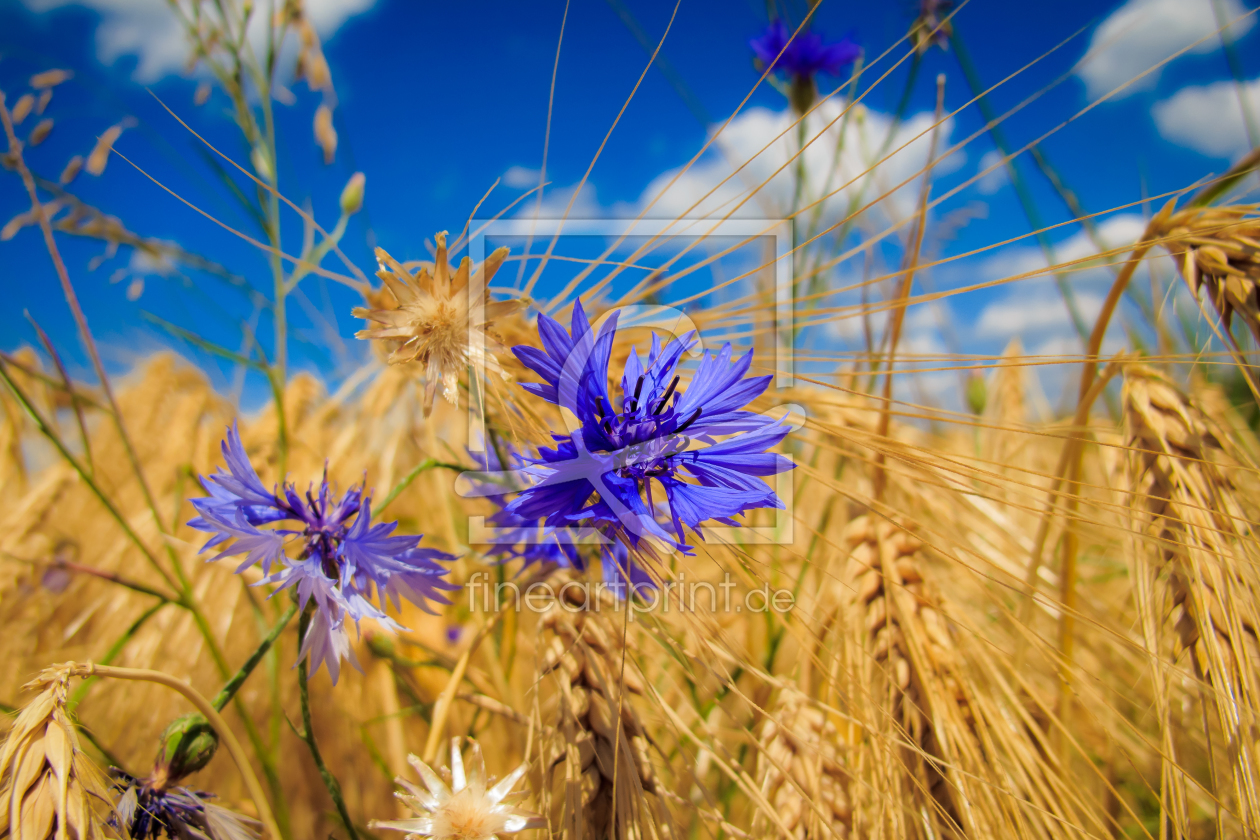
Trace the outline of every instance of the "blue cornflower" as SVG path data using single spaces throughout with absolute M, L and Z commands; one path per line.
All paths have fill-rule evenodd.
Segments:
M 138 840 L 155 840 L 164 834 L 172 840 L 258 840 L 259 822 L 212 803 L 213 794 L 168 784 L 164 779 L 138 779 L 117 768 L 111 768 L 119 798 L 111 825 L 125 830 L 125 836 Z
M 861 47 L 848 36 L 836 42 L 825 43 L 820 34 L 806 31 L 799 32 L 795 38 L 781 19 L 771 22 L 761 37 L 750 40 L 750 45 L 761 65 L 779 70 L 798 80 L 810 80 L 819 72 L 837 75 L 861 55 Z
M 632 349 L 624 370 L 616 403 L 607 390 L 609 359 L 617 324 L 614 314 L 595 335 L 581 307 L 576 302 L 569 331 L 543 314 L 538 317 L 543 350 L 521 345 L 513 350 L 522 363 L 542 377 L 543 383 L 524 383 L 526 390 L 569 411 L 580 424 L 570 435 L 552 435 L 556 447 L 539 449 L 539 455 L 521 472 L 534 483 L 504 507 L 511 515 L 557 527 L 593 527 L 615 542 L 636 550 L 647 536 L 688 553 L 687 528 L 703 538 L 701 523 L 710 520 L 738 526 L 733 517 L 758 508 L 783 508 L 781 500 L 760 478 L 793 468 L 788 458 L 765 451 L 779 443 L 789 430 L 787 424 L 743 409 L 767 388 L 770 376 L 745 377 L 753 359 L 751 351 L 733 362 L 730 344 L 702 357 L 690 385 L 681 391 L 676 370 L 681 354 L 696 345 L 693 333 L 664 345 L 654 333 L 646 363 Z M 654 484 L 664 489 L 665 499 L 654 498 Z M 661 518 L 674 529 L 672 535 L 661 525 Z M 692 449 L 693 441 L 708 445 Z
M 361 483 L 337 498 L 324 475 L 318 490 L 302 494 L 288 481 L 275 492 L 266 490 L 243 449 L 237 429 L 233 425 L 221 447 L 227 467 L 200 481 L 208 496 L 191 500 L 199 515 L 188 525 L 213 535 L 201 552 L 234 541 L 210 560 L 246 554 L 238 572 L 258 563 L 264 575 L 259 584 L 275 583 L 282 589 L 294 586 L 302 610 L 313 602 L 315 607 L 297 661 L 309 657 L 312 674 L 325 663 L 335 684 L 343 657 L 359 668 L 351 648 L 346 620 L 372 619 L 391 629 L 402 629 L 384 612 L 388 605 L 399 611 L 401 597 L 429 612 L 428 601 L 448 603 L 439 592 L 458 588 L 443 579 L 446 571 L 437 561 L 450 562 L 455 557 L 433 549 L 419 548 L 419 536 L 392 536 L 397 523 L 372 523 L 371 498 Z M 274 523 L 293 523 L 284 527 L 259 527 Z
M 487 556 L 499 558 L 500 563 L 507 563 L 517 559 L 523 560 L 522 571 L 535 564 L 552 564 L 584 571 L 586 564 L 567 529 L 552 527 L 543 524 L 538 518 L 528 519 L 506 510 L 510 489 L 487 481 L 478 482 L 476 494 L 487 497 L 496 505 L 497 510 L 485 520 L 496 529 L 495 540 L 486 552 Z M 509 445 L 501 444 L 508 463 L 504 465 L 495 447 L 488 447 L 481 453 L 469 453 L 487 475 L 503 473 L 505 469 L 520 470 L 528 467 L 530 461 L 519 454 Z

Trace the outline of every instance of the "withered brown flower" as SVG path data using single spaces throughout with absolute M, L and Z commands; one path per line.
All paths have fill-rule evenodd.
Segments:
M 379 268 L 377 275 L 385 285 L 380 292 L 369 293 L 369 302 L 382 308 L 354 308 L 352 315 L 381 325 L 358 331 L 356 338 L 387 341 L 389 364 L 420 363 L 425 384 L 424 415 L 430 415 L 437 387 L 441 381 L 443 397 L 457 406 L 459 373 L 470 364 L 503 374 L 496 357 L 501 345 L 489 328 L 494 321 L 522 310 L 528 303 L 527 299 L 486 300 L 486 288 L 507 255 L 508 248 L 497 249 L 474 271 L 468 256 L 453 270 L 447 257 L 446 231 L 435 235 L 436 251 L 434 263 L 420 263 L 415 274 L 381 248 L 375 249 Z M 394 306 L 386 306 L 392 296 Z

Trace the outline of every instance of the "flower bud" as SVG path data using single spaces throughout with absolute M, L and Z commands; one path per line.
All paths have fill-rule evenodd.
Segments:
M 251 153 L 251 161 L 257 175 L 264 181 L 271 181 L 273 172 L 267 152 L 261 147 L 255 146 Z
M 365 175 L 361 172 L 356 172 L 351 177 L 342 191 L 340 198 L 340 207 L 343 215 L 348 216 L 355 214 L 361 209 L 364 197 L 365 181 Z
M 789 100 L 796 113 L 802 115 L 808 111 L 817 98 L 817 88 L 813 77 L 809 75 L 794 75 L 791 84 L 789 94 Z
M 987 403 L 987 385 L 984 377 L 977 372 L 972 374 L 968 379 L 966 389 L 966 397 L 968 406 L 974 414 L 979 415 L 983 413 Z
M 156 764 L 154 777 L 164 776 L 167 784 L 172 784 L 201 769 L 212 759 L 218 747 L 218 735 L 205 717 L 196 712 L 178 718 L 167 726 L 160 737 L 162 745 Z

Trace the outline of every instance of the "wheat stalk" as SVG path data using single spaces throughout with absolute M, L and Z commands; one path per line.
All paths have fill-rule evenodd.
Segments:
M 828 837 L 844 840 L 852 836 L 853 809 L 849 795 L 850 778 L 845 766 L 847 755 L 834 721 L 798 690 L 788 687 L 783 690 L 760 730 L 758 741 L 757 779 L 764 799 L 771 804 L 792 836 L 805 840 Z M 754 836 L 768 830 L 765 816 L 759 812 L 753 823 Z

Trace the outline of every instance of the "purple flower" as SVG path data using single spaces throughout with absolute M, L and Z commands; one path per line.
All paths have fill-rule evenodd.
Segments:
M 782 508 L 782 503 L 761 478 L 793 468 L 788 458 L 767 452 L 785 437 L 789 426 L 743 408 L 767 388 L 770 376 L 745 377 L 753 359 L 751 351 L 733 362 L 731 345 L 701 358 L 690 385 L 680 391 L 676 370 L 681 354 L 695 345 L 692 334 L 663 345 L 654 333 L 646 362 L 632 349 L 620 381 L 620 393 L 616 400 L 608 392 L 609 359 L 616 330 L 615 315 L 595 334 L 578 302 L 569 332 L 545 315 L 539 315 L 539 332 L 544 350 L 519 345 L 513 352 L 544 381 L 523 385 L 529 391 L 568 410 L 581 424 L 569 435 L 553 435 L 555 449 L 542 448 L 522 473 L 533 483 L 504 507 L 509 514 L 555 527 L 593 528 L 620 544 L 637 550 L 646 537 L 689 553 L 687 529 L 702 537 L 701 523 L 712 519 L 735 527 L 735 516 L 757 508 Z M 616 550 L 608 550 L 603 564 L 621 568 L 635 580 L 626 563 L 616 563 Z
M 523 562 L 522 571 L 537 563 L 568 567 L 584 572 L 586 565 L 585 559 L 578 552 L 576 543 L 568 529 L 545 526 L 539 518 L 528 519 L 505 509 L 512 492 L 506 487 L 487 480 L 477 481 L 477 494 L 488 498 L 499 508 L 485 520 L 496 529 L 495 541 L 485 553 L 504 564 L 520 558 Z M 488 447 L 481 453 L 470 453 L 486 477 L 505 472 L 505 467 L 496 448 Z M 508 469 L 519 470 L 527 468 L 532 461 L 523 457 L 507 444 L 503 444 Z
M 795 38 L 781 19 L 771 22 L 761 37 L 750 40 L 750 45 L 761 65 L 782 71 L 795 78 L 810 79 L 821 71 L 836 76 L 861 55 L 861 49 L 849 36 L 836 42 L 825 43 L 820 34 L 806 31 L 799 32 Z
M 299 662 L 308 657 L 312 674 L 325 663 L 335 684 L 343 658 L 359 668 L 350 645 L 347 623 L 370 618 L 393 630 L 400 627 L 384 611 L 390 604 L 398 612 L 402 598 L 431 613 L 428 602 L 448 603 L 440 591 L 458 588 L 443 579 L 446 571 L 440 564 L 456 558 L 433 549 L 419 548 L 419 536 L 393 536 L 397 523 L 372 523 L 371 500 L 363 485 L 354 486 L 338 499 L 325 475 L 318 490 L 302 494 L 288 481 L 273 493 L 264 487 L 243 449 L 236 426 L 231 427 L 221 447 L 227 466 L 201 481 L 208 496 L 191 500 L 199 515 L 188 525 L 213 535 L 201 551 L 232 542 L 210 560 L 245 554 L 237 573 L 257 563 L 265 574 L 259 584 L 278 584 L 278 591 L 292 586 L 303 611 L 313 602 L 314 608 L 299 654 Z M 282 527 L 260 527 L 283 522 Z
M 119 794 L 115 816 L 111 817 L 111 825 L 125 830 L 126 836 L 139 840 L 156 840 L 163 834 L 174 840 L 258 840 L 260 823 L 210 802 L 214 794 L 168 785 L 152 779 L 138 779 L 117 768 L 110 769 L 116 780 L 114 787 Z

